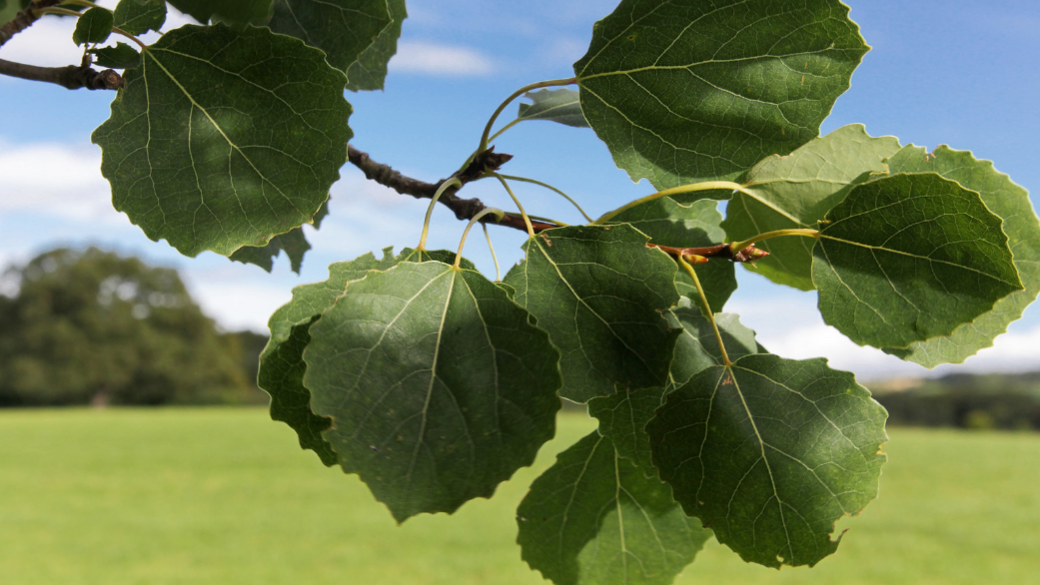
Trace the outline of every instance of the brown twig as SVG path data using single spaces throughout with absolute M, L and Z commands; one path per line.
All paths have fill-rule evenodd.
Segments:
M 32 81 L 38 81 L 56 84 L 71 90 L 85 88 L 92 90 L 104 89 L 111 90 L 123 87 L 123 80 L 119 73 L 111 69 L 99 71 L 92 68 L 90 58 L 87 54 L 79 66 L 71 65 L 63 67 L 43 67 L 14 62 L 0 59 L 0 74 Z M 33 11 L 58 5 L 63 0 L 34 0 L 27 8 L 17 13 L 13 20 L 0 26 L 0 47 L 15 35 L 32 25 L 40 17 Z
M 766 251 L 757 248 L 753 245 L 748 246 L 735 253 L 727 243 L 704 247 L 692 247 L 682 248 L 648 243 L 647 247 L 659 248 L 670 255 L 687 259 L 700 257 L 705 259 L 714 257 L 727 259 L 736 262 L 752 262 L 769 255 Z
M 53 83 L 71 90 L 84 88 L 92 90 L 104 89 L 113 90 L 122 87 L 123 80 L 119 73 L 111 69 L 97 71 L 88 64 L 78 66 L 72 65 L 61 67 L 42 67 L 13 62 L 0 59 L 0 74 L 32 81 L 37 81 Z
M 348 161 L 361 170 L 368 179 L 395 190 L 399 193 L 419 198 L 431 199 L 441 185 L 452 178 L 457 178 L 462 185 L 445 191 L 438 200 L 454 212 L 455 216 L 461 220 L 470 220 L 487 207 L 480 199 L 464 199 L 457 196 L 457 192 L 462 186 L 496 170 L 511 159 L 512 155 L 493 152 L 493 147 L 475 156 L 467 167 L 447 178 L 435 183 L 429 183 L 405 176 L 388 165 L 374 161 L 368 154 L 348 145 Z M 488 215 L 481 219 L 481 223 L 500 225 L 524 231 L 527 229 L 520 214 L 508 213 L 499 221 L 492 215 Z M 532 220 L 534 231 L 539 232 L 556 227 L 554 224 Z
M 32 11 L 55 6 L 63 0 L 34 0 L 27 8 L 17 13 L 13 20 L 0 26 L 0 47 L 16 34 L 27 28 L 40 18 Z

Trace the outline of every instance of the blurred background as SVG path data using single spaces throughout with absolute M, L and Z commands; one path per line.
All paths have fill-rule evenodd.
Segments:
M 320 230 L 304 229 L 312 246 L 297 276 L 282 255 L 270 272 L 209 253 L 187 259 L 163 242 L 152 242 L 111 207 L 109 187 L 99 172 L 101 150 L 90 143 L 90 132 L 106 119 L 113 92 L 88 92 L 0 77 L 0 497 L 0 583 L 342 583 L 525 583 L 542 582 L 518 559 L 513 512 L 528 483 L 565 447 L 594 426 L 580 411 L 561 416 L 559 437 L 489 501 L 472 501 L 450 520 L 442 515 L 412 519 L 399 529 L 363 485 L 298 450 L 294 433 L 261 411 L 268 399 L 255 385 L 257 358 L 266 341 L 266 320 L 298 284 L 326 279 L 328 263 L 417 243 L 427 202 L 396 195 L 345 165 Z M 964 363 L 928 370 L 851 342 L 821 322 L 815 295 L 777 286 L 739 269 L 740 288 L 728 305 L 772 352 L 791 358 L 827 357 L 835 368 L 853 371 L 889 410 L 892 430 L 880 499 L 854 520 L 838 554 L 815 569 L 774 572 L 746 565 L 714 543 L 677 582 L 1040 583 L 1040 494 L 1040 435 L 1029 432 L 1040 428 L 1040 306 L 1034 305 L 995 344 Z M 905 143 L 970 150 L 1034 193 L 1040 184 L 1034 141 L 1040 134 L 1040 5 L 1032 0 L 850 0 L 852 15 L 872 49 L 821 131 L 825 133 L 850 123 L 863 123 L 872 135 L 895 135 Z M 486 119 L 503 98 L 527 82 L 573 76 L 571 64 L 585 53 L 593 22 L 611 12 L 616 1 L 411 0 L 402 39 L 383 92 L 350 95 L 355 146 L 412 177 L 434 181 L 451 173 L 475 147 Z M 498 141 L 497 151 L 515 154 L 506 171 L 548 182 L 575 197 L 593 217 L 654 190 L 646 183 L 633 184 L 590 130 L 532 121 L 513 128 Z M 69 19 L 47 17 L 0 48 L 0 58 L 54 67 L 80 62 Z M 579 222 L 574 210 L 550 193 L 517 186 L 528 212 Z M 435 211 L 429 247 L 455 249 L 464 226 L 443 209 Z M 523 233 L 492 229 L 503 271 L 519 259 Z M 467 185 L 466 195 L 511 210 L 505 193 L 486 182 Z M 487 275 L 495 272 L 482 238 L 472 237 L 465 251 Z M 179 405 L 171 409 L 45 409 L 29 407 Z M 167 29 L 191 21 L 172 12 Z M 195 408 L 252 404 L 252 408 Z

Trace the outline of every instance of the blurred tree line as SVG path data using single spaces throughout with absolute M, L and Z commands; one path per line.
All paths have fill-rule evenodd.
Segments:
M 874 397 L 889 411 L 889 424 L 928 427 L 950 427 L 983 430 L 997 429 L 1006 430 L 1040 430 L 1040 372 L 1017 374 L 952 374 L 936 379 L 908 381 L 895 380 L 869 385 Z
M 93 248 L 83 249 L 60 248 L 41 254 L 24 265 L 11 266 L 2 275 L 0 291 L 0 406 L 213 404 L 266 403 L 268 397 L 255 386 L 259 355 L 268 338 L 251 332 L 222 333 L 191 298 L 175 269 L 149 266 L 139 259 Z

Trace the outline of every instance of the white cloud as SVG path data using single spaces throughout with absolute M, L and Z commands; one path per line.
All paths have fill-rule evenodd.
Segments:
M 474 49 L 463 47 L 411 41 L 401 41 L 398 46 L 398 51 L 389 63 L 390 71 L 397 73 L 417 73 L 438 76 L 462 77 L 487 75 L 493 71 L 494 67 L 491 60 Z
M 207 315 L 215 319 L 225 331 L 234 331 L 246 329 L 258 332 L 266 332 L 268 320 L 273 312 L 291 299 L 291 290 L 283 281 L 262 273 L 258 276 L 256 267 L 230 265 L 227 270 L 211 271 L 181 270 L 192 295 Z
M 11 38 L 0 50 L 0 58 L 12 61 L 41 66 L 66 66 L 80 63 L 83 55 L 83 48 L 76 45 L 71 41 L 77 18 L 67 17 L 45 16 L 24 31 Z M 162 31 L 168 31 L 186 24 L 199 24 L 191 18 L 170 7 Z M 160 37 L 157 33 L 151 32 L 138 38 L 147 44 L 154 42 Z M 112 35 L 106 44 L 113 45 L 117 42 L 131 42 L 125 38 L 118 35 Z M 102 0 L 97 4 L 112 9 L 117 4 L 117 0 Z
M 1013 331 L 997 338 L 993 347 L 984 349 L 961 365 L 944 365 L 931 370 L 884 353 L 876 348 L 858 346 L 834 328 L 825 324 L 815 305 L 816 297 L 807 295 L 802 298 L 764 301 L 736 300 L 727 305 L 726 311 L 740 313 L 742 323 L 756 331 L 758 340 L 771 352 L 792 359 L 827 358 L 831 367 L 856 373 L 862 380 L 874 380 L 895 377 L 932 377 L 954 372 L 1011 372 L 1040 370 L 1040 325 L 1025 331 Z
M 84 51 L 72 42 L 71 37 L 77 19 L 71 17 L 61 18 L 52 16 L 42 18 L 28 29 L 14 36 L 0 50 L 0 58 L 18 62 L 41 66 L 64 66 L 79 63 Z
M 17 146 L 0 141 L 0 176 L 4 177 L 0 197 L 0 211 L 31 210 L 82 220 L 125 223 L 125 217 L 115 214 L 111 205 L 109 184 L 100 173 L 101 154 L 95 146 L 76 146 L 53 143 L 33 143 Z

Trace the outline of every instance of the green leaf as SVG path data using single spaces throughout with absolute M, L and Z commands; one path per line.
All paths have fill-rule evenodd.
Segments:
M 371 272 L 363 279 L 352 283 L 310 330 L 311 340 L 304 357 L 307 368 L 303 384 L 311 390 L 313 411 L 336 422 L 323 436 L 333 445 L 344 471 L 358 473 L 377 499 L 385 503 L 399 523 L 418 513 L 453 512 L 472 497 L 490 497 L 498 483 L 509 478 L 518 468 L 531 464 L 540 446 L 555 434 L 555 413 L 560 409 L 558 355 L 545 333 L 534 326 L 529 314 L 507 297 L 507 293 L 474 271 L 435 262 L 401 264 L 385 272 Z
M 114 25 L 133 35 L 140 35 L 150 30 L 158 31 L 166 21 L 167 9 L 165 0 L 120 0 L 114 11 Z
M 132 47 L 124 43 L 120 42 L 114 47 L 106 47 L 91 49 L 86 52 L 96 55 L 99 66 L 117 69 L 127 69 L 138 67 L 141 61 L 141 54 Z
M 283 250 L 290 261 L 291 268 L 295 273 L 300 274 L 304 255 L 311 247 L 304 234 L 302 226 L 293 229 L 287 233 L 276 236 L 265 246 L 261 247 L 246 246 L 238 249 L 229 257 L 232 261 L 255 264 L 270 273 L 273 268 L 274 260 Z M 317 229 L 320 227 L 321 220 L 328 214 L 327 199 L 310 223 Z
M 860 512 L 876 495 L 881 466 L 886 458 L 879 448 L 887 439 L 883 429 L 887 414 L 854 379 L 852 374 L 829 369 L 824 359 L 794 361 L 763 353 L 742 357 L 731 366 L 712 366 L 671 394 L 648 426 L 654 463 L 687 514 L 701 518 L 721 542 L 734 550 L 745 560 L 771 567 L 813 565 L 836 549 L 838 542 L 829 540 L 837 519 Z
M 107 40 L 112 31 L 113 23 L 113 13 L 105 8 L 90 8 L 78 19 L 73 34 L 73 40 L 77 45 L 94 44 L 102 43 Z
M 666 393 L 666 387 L 657 387 L 617 392 L 609 396 L 597 397 L 588 401 L 588 410 L 590 415 L 599 421 L 598 433 L 611 442 L 618 456 L 640 467 L 646 477 L 657 478 L 658 472 L 652 463 L 649 437 L 645 431 L 645 427 L 661 404 Z
M 32 0 L 0 0 L 0 24 L 5 24 L 14 19 L 18 12 L 27 8 Z M 82 12 L 87 7 L 76 5 L 71 5 L 65 4 L 62 8 L 78 12 Z M 63 14 L 54 14 L 50 16 L 67 17 Z
M 769 231 L 785 229 L 815 229 L 828 210 L 842 200 L 853 186 L 868 179 L 870 173 L 886 172 L 886 166 L 883 161 L 901 149 L 898 140 L 892 137 L 871 138 L 861 124 L 853 124 L 838 129 L 825 136 L 813 140 L 787 156 L 771 156 L 755 165 L 743 179 L 744 185 L 753 195 L 737 192 L 727 206 L 727 219 L 722 225 L 731 241 L 741 241 Z M 759 247 L 771 255 L 755 261 L 754 266 L 744 266 L 776 282 L 804 290 L 812 290 L 811 270 L 813 241 L 807 238 L 785 237 L 762 242 Z
M 561 396 L 580 402 L 614 393 L 616 385 L 626 388 L 662 386 L 666 381 L 674 343 L 679 331 L 670 328 L 662 314 L 679 300 L 674 283 L 676 269 L 674 261 L 661 251 L 646 247 L 647 237 L 629 225 L 607 227 L 577 226 L 544 231 L 524 244 L 527 259 L 511 269 L 504 280 L 516 291 L 515 299 L 538 319 L 539 326 L 548 332 L 554 345 L 560 350 L 563 381 Z
M 271 0 L 168 0 L 170 4 L 180 11 L 188 14 L 201 23 L 205 24 L 215 17 L 227 22 L 242 24 L 258 20 L 265 20 L 270 14 Z
M 590 127 L 581 112 L 580 93 L 574 90 L 563 88 L 554 90 L 546 89 L 525 93 L 524 97 L 534 102 L 530 104 L 523 103 L 519 105 L 518 120 L 548 120 L 574 127 Z
M 15 1 L 8 4 L 7 0 L 0 0 L 0 23 L 7 23 L 14 19 L 17 14 L 21 9 L 18 2 Z
M 103 149 L 102 174 L 112 183 L 114 208 L 124 212 L 154 240 L 164 238 L 184 255 L 194 256 L 207 249 L 227 256 L 243 246 L 265 246 L 271 238 L 311 220 L 324 202 L 346 156 L 346 145 L 352 134 L 347 125 L 351 107 L 343 98 L 343 74 L 328 66 L 322 53 L 294 39 L 252 26 L 238 31 L 223 25 L 204 27 L 188 25 L 169 32 L 143 52 L 142 66 L 126 71 L 126 86 L 113 103 L 111 116 L 92 136 Z
M 382 90 L 387 73 L 388 62 L 396 54 L 398 37 L 400 37 L 403 22 L 408 16 L 404 0 L 388 0 L 389 11 L 393 22 L 381 32 L 373 44 L 368 47 L 347 70 L 347 89 L 352 91 L 373 90 Z
M 649 437 L 644 430 L 666 394 L 683 385 L 696 374 L 712 366 L 722 365 L 724 361 L 711 323 L 701 311 L 691 306 L 689 299 L 683 297 L 679 305 L 668 312 L 670 325 L 684 329 L 676 344 L 667 386 L 617 392 L 609 396 L 594 398 L 588 402 L 589 414 L 599 420 L 599 432 L 613 441 L 619 455 L 642 466 L 648 477 L 657 477 L 657 471 L 651 463 Z M 736 314 L 716 314 L 715 318 L 730 358 L 734 360 L 758 351 L 754 332 L 740 324 Z
M 557 456 L 557 462 L 535 481 L 517 511 L 519 529 L 518 542 L 521 547 L 523 560 L 557 585 L 600 585 L 623 584 L 667 585 L 693 560 L 711 534 L 697 521 L 686 516 L 672 498 L 666 485 L 655 478 L 648 477 L 634 464 L 620 457 L 609 439 L 593 432 Z
M 715 332 L 710 322 L 696 303 L 684 297 L 677 307 L 672 308 L 668 314 L 670 324 L 674 327 L 682 327 L 682 332 L 677 341 L 670 371 L 669 391 L 683 385 L 696 374 L 711 366 L 722 365 L 724 361 Z M 748 354 L 761 353 L 755 338 L 755 332 L 741 324 L 738 315 L 730 313 L 716 313 L 714 317 L 730 360 L 735 360 Z
M 387 0 L 274 0 L 272 17 L 267 25 L 275 32 L 295 37 L 325 52 L 329 64 L 345 73 L 375 41 L 392 22 Z
M 948 179 L 956 181 L 963 187 L 978 192 L 989 210 L 1003 219 L 1003 230 L 1007 235 L 1015 267 L 1025 288 L 998 301 L 992 310 L 976 318 L 972 323 L 960 326 L 949 335 L 922 342 L 915 342 L 905 349 L 884 348 L 885 352 L 930 368 L 943 363 L 960 363 L 981 349 L 991 346 L 994 338 L 1005 331 L 1010 323 L 1020 317 L 1027 306 L 1035 300 L 1040 289 L 1040 224 L 1025 189 L 1013 183 L 1008 176 L 996 171 L 991 162 L 977 160 L 970 152 L 953 150 L 942 145 L 929 155 L 922 147 L 908 146 L 887 161 L 892 172 L 935 172 Z
M 663 3 L 658 0 L 623 0 L 613 13 L 595 25 L 590 50 L 574 67 L 580 87 L 584 116 L 611 151 L 618 166 L 626 170 L 634 181 L 647 177 L 658 190 L 706 180 L 734 180 L 767 155 L 789 153 L 818 135 L 819 127 L 840 94 L 847 90 L 852 72 L 868 49 L 848 14 L 848 7 L 837 0 L 808 0 L 796 3 L 756 0 L 683 1 Z
M 669 197 L 660 197 L 623 211 L 612 218 L 613 222 L 628 223 L 650 237 L 654 244 L 678 247 L 699 247 L 719 244 L 726 241 L 726 232 L 720 227 L 723 219 L 717 208 L 718 201 L 711 199 L 696 199 L 685 204 Z M 708 263 L 694 266 L 694 270 L 705 290 L 705 294 L 713 311 L 720 311 L 737 287 L 733 262 L 725 259 L 711 259 Z M 699 298 L 695 285 L 685 270 L 677 270 L 676 285 L 680 294 L 695 299 Z
M 329 266 L 330 277 L 325 281 L 294 287 L 292 300 L 278 309 L 269 320 L 271 336 L 260 358 L 258 385 L 272 397 L 270 410 L 272 419 L 285 422 L 298 434 L 302 448 L 314 450 L 326 465 L 331 466 L 337 462 L 335 450 L 320 434 L 331 426 L 331 419 L 313 414 L 310 406 L 311 392 L 302 384 L 306 367 L 302 353 L 310 341 L 309 329 L 346 289 L 349 283 L 365 277 L 370 270 L 386 270 L 402 262 L 409 261 L 421 262 L 431 260 L 454 262 L 454 254 L 449 252 L 421 252 L 406 248 L 397 257 L 393 256 L 391 248 L 385 248 L 382 260 L 369 253 L 349 262 L 338 262 Z
M 819 292 L 819 309 L 826 323 L 833 326 L 858 344 L 879 347 L 906 347 L 914 342 L 948 334 L 992 309 L 996 301 L 1022 288 L 999 218 L 990 212 L 978 194 L 936 174 L 896 174 L 854 187 L 845 200 L 832 209 L 822 223 L 812 266 L 813 282 Z

